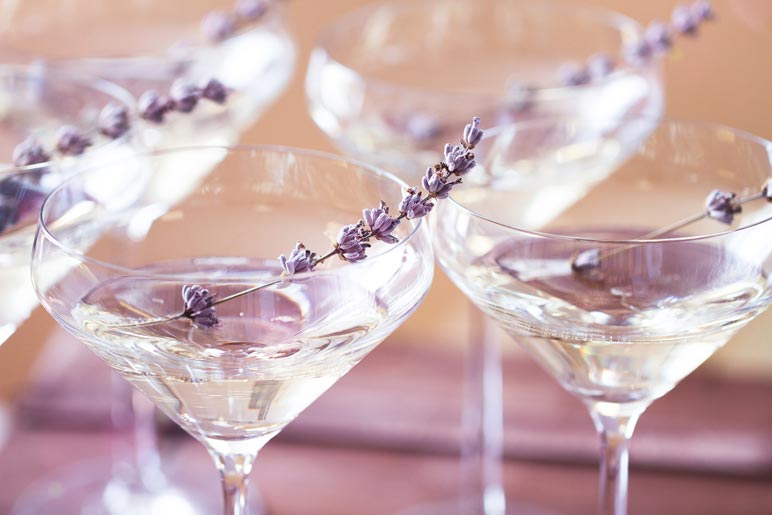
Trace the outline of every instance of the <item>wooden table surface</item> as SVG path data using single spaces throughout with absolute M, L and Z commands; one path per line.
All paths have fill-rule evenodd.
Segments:
M 438 272 L 432 292 L 422 307 L 396 334 L 264 450 L 253 474 L 272 514 L 394 514 L 418 504 L 459 494 L 461 474 L 457 449 L 463 352 L 466 334 L 466 299 Z M 772 331 L 772 312 L 751 324 L 701 370 L 651 409 L 640 422 L 632 452 L 631 514 L 772 514 L 772 346 L 767 335 Z M 509 502 L 538 507 L 547 513 L 583 514 L 595 512 L 597 471 L 594 461 L 596 442 L 590 422 L 579 403 L 563 392 L 533 364 L 515 353 L 507 364 L 507 424 L 505 480 Z M 671 116 L 722 122 L 772 139 L 772 3 L 768 0 L 714 0 L 720 19 L 694 42 L 666 60 L 667 113 Z M 340 14 L 369 2 L 365 0 L 292 0 L 287 8 L 299 49 L 298 69 L 288 90 L 241 140 L 246 143 L 273 143 L 332 150 L 331 146 L 307 115 L 302 84 L 308 55 L 321 28 Z M 118 435 L 107 432 L 64 431 L 52 432 L 32 417 L 0 453 L 0 514 L 6 514 L 20 491 L 54 467 L 75 463 L 84 458 L 107 456 Z M 32 366 L 54 327 L 48 316 L 39 310 L 0 351 L 0 397 L 15 400 L 22 396 Z M 207 484 L 217 478 L 201 446 L 178 434 L 170 434 L 163 443 L 167 471 L 195 468 Z M 643 21 L 663 16 L 677 3 L 671 0 L 583 0 L 587 3 L 610 7 Z M 392 371 L 426 362 L 425 352 L 433 353 L 437 363 L 424 382 L 395 384 Z M 184 0 L 164 0 L 182 6 Z

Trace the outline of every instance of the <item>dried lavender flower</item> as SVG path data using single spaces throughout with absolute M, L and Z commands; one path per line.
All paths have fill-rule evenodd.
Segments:
M 234 33 L 235 29 L 235 21 L 231 15 L 223 11 L 213 11 L 206 14 L 202 20 L 201 25 L 201 30 L 204 36 L 211 41 L 218 42 L 224 40 Z
M 166 113 L 172 109 L 172 105 L 169 99 L 161 96 L 154 90 L 147 90 L 138 98 L 138 109 L 142 118 L 156 123 L 163 123 Z
M 98 119 L 98 128 L 101 133 L 111 138 L 116 139 L 125 134 L 130 129 L 130 124 L 128 111 L 125 106 L 115 103 L 109 103 L 101 110 Z
M 726 224 L 732 224 L 735 214 L 741 212 L 742 208 L 735 202 L 736 194 L 715 189 L 707 197 L 705 206 L 707 211 L 708 216 Z
M 374 209 L 363 209 L 363 217 L 365 222 L 369 228 L 370 233 L 377 239 L 390 244 L 397 243 L 398 239 L 391 233 L 396 229 L 400 222 L 397 218 L 389 216 L 389 207 L 381 200 L 379 207 Z
M 29 136 L 14 148 L 12 156 L 13 163 L 17 166 L 26 166 L 48 162 L 50 160 L 50 156 L 35 137 Z
M 650 48 L 658 52 L 666 52 L 672 45 L 672 36 L 667 25 L 659 20 L 655 20 L 650 23 L 645 32 L 645 39 Z
M 235 10 L 236 14 L 247 21 L 255 21 L 264 15 L 268 9 L 268 3 L 264 0 L 240 0 L 236 3 Z
M 184 316 L 190 319 L 197 328 L 208 329 L 217 325 L 219 321 L 216 315 L 216 308 L 214 307 L 215 295 L 210 294 L 208 290 L 199 285 L 184 285 L 181 292 L 185 307 Z
M 630 64 L 639 65 L 646 63 L 650 58 L 652 54 L 652 49 L 649 43 L 645 39 L 641 39 L 627 46 L 624 51 L 625 58 Z
M 433 167 L 428 167 L 426 171 L 425 175 L 422 179 L 422 187 L 433 197 L 439 199 L 444 199 L 448 197 L 453 187 L 460 182 L 460 179 L 456 181 L 450 181 L 437 170 Z
M 196 107 L 201 95 L 201 91 L 194 85 L 188 82 L 184 79 L 176 79 L 171 87 L 169 94 L 175 110 L 186 113 L 190 112 Z
M 313 271 L 316 264 L 316 254 L 306 249 L 304 245 L 300 242 L 297 242 L 295 248 L 290 252 L 289 259 L 282 254 L 279 258 L 283 271 L 283 275 L 287 275 L 290 276 L 299 273 Z
M 688 6 L 680 5 L 673 10 L 671 17 L 671 22 L 674 29 L 681 34 L 686 35 L 696 35 L 700 20 Z
M 586 69 L 591 80 L 599 80 L 604 78 L 611 74 L 615 67 L 614 60 L 607 53 L 595 53 L 587 60 Z
M 345 226 L 340 230 L 336 240 L 335 248 L 340 258 L 349 262 L 355 262 L 360 261 L 366 258 L 366 249 L 370 247 L 364 229 L 364 222 L 361 220 L 354 224 L 350 224 Z
M 416 187 L 413 187 L 408 189 L 399 206 L 400 216 L 403 216 L 408 219 L 414 219 L 422 217 L 428 214 L 434 206 L 429 197 L 423 197 L 423 192 Z
M 221 82 L 213 78 L 211 78 L 202 82 L 199 87 L 200 95 L 205 98 L 219 104 L 223 104 L 227 99 L 229 92 L 228 88 Z
M 16 223 L 18 216 L 18 200 L 12 197 L 0 196 L 0 233 L 1 233 Z
M 83 153 L 87 147 L 92 146 L 92 140 L 81 132 L 74 126 L 67 125 L 59 128 L 56 137 L 57 142 L 56 147 L 59 152 L 65 155 L 79 155 Z
M 451 146 L 450 144 L 446 144 L 444 150 L 445 163 L 449 171 L 458 175 L 461 176 L 469 172 L 476 164 L 474 156 L 467 148 L 460 146 Z
M 767 200 L 772 201 L 772 178 L 769 178 L 765 183 L 762 189 L 762 194 Z
M 463 133 L 462 144 L 468 149 L 472 149 L 481 141 L 484 132 L 479 128 L 480 120 L 478 117 L 474 117 L 471 123 L 465 126 Z
M 710 21 L 715 19 L 715 13 L 709 0 L 697 0 L 691 5 L 691 9 L 694 16 L 699 20 L 706 21 Z
M 600 251 L 597 249 L 588 249 L 576 255 L 571 264 L 573 270 L 579 272 L 590 270 L 596 268 L 600 265 Z
M 563 86 L 577 86 L 589 83 L 590 77 L 588 71 L 583 67 L 575 63 L 565 63 L 560 67 L 559 72 L 561 82 Z

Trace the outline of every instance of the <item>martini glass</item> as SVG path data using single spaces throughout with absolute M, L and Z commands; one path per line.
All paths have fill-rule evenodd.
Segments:
M 660 66 L 657 58 L 634 65 L 624 60 L 624 49 L 645 37 L 642 25 L 621 14 L 593 7 L 568 5 L 550 0 L 535 3 L 506 0 L 482 0 L 474 3 L 451 0 L 395 0 L 362 8 L 341 17 L 324 31 L 312 53 L 306 79 L 309 109 L 316 124 L 345 152 L 390 168 L 403 175 L 421 176 L 426 163 L 435 161 L 437 150 L 447 141 L 453 141 L 459 128 L 472 116 L 478 116 L 490 126 L 546 116 L 619 119 L 626 114 L 658 115 L 662 111 L 663 97 Z M 561 86 L 561 66 L 571 62 L 582 63 L 602 52 L 617 63 L 613 72 L 582 86 Z
M 514 170 L 484 157 L 495 140 L 500 147 L 512 131 L 487 130 L 488 137 L 475 150 L 479 167 L 465 180 L 509 190 L 518 202 L 512 202 L 510 215 L 534 226 L 546 224 L 579 199 L 626 157 L 623 152 L 593 153 L 580 170 L 552 151 L 569 148 L 569 143 L 592 139 L 603 129 L 594 122 L 599 119 L 628 120 L 623 115 L 660 116 L 663 109 L 662 71 L 658 58 L 632 65 L 623 58 L 623 49 L 644 37 L 644 29 L 637 21 L 609 10 L 554 1 L 524 2 L 509 0 L 482 0 L 474 3 L 451 0 L 384 1 L 342 16 L 324 31 L 311 56 L 306 81 L 309 110 L 314 120 L 341 151 L 378 164 L 411 181 L 424 172 L 426 163 L 436 162 L 443 143 L 455 139 L 457 129 L 473 116 L 480 116 L 486 126 L 543 119 L 556 120 L 555 124 L 541 124 L 516 140 L 519 152 L 528 151 L 531 157 Z M 490 515 L 503 513 L 506 509 L 500 468 L 503 429 L 502 384 L 494 378 L 502 374 L 498 331 L 475 310 L 471 315 L 470 344 L 464 366 L 463 431 L 466 435 L 462 460 L 464 472 L 462 499 L 418 507 L 408 513 L 465 513 L 482 510 Z M 559 71 L 567 62 L 583 62 L 598 52 L 609 55 L 616 63 L 615 72 L 583 86 L 561 86 Z M 635 149 L 651 128 L 640 124 L 621 128 L 616 133 L 620 148 Z M 573 134 L 558 125 L 560 119 L 576 120 Z
M 0 55 L 5 61 L 37 63 L 42 66 L 82 71 L 106 78 L 126 88 L 138 98 L 149 89 L 166 95 L 176 80 L 197 85 L 213 77 L 229 87 L 230 93 L 224 105 L 201 100 L 191 113 L 170 113 L 162 125 L 140 120 L 137 124 L 139 135 L 147 148 L 199 145 L 233 145 L 288 85 L 295 62 L 295 47 L 286 26 L 282 6 L 277 2 L 238 2 L 243 6 L 253 5 L 254 20 L 246 23 L 242 14 L 238 29 L 214 39 L 208 38 L 202 29 L 206 19 L 212 12 L 234 17 L 236 13 L 234 0 L 193 0 L 180 4 L 132 0 L 118 3 L 104 2 L 42 0 L 34 3 L 15 3 L 3 12 L 7 23 L 0 27 Z M 134 468 L 158 487 L 162 475 L 157 466 L 159 453 L 152 428 L 156 425 L 152 411 L 142 399 L 134 400 L 137 454 L 144 456 Z M 174 162 L 168 158 L 165 179 L 155 181 L 159 195 L 186 194 L 184 185 L 212 171 L 212 162 Z M 210 510 L 202 500 L 192 500 L 201 493 L 194 488 L 184 487 L 190 502 L 205 512 Z M 88 489 L 97 492 L 104 490 L 105 473 L 97 470 Z M 44 506 L 41 511 L 67 511 L 74 500 L 63 506 Z M 196 480 L 178 476 L 178 487 Z M 26 498 L 22 504 L 31 506 Z
M 769 142 L 727 127 L 665 120 L 615 172 L 547 226 L 530 227 L 511 215 L 509 195 L 494 188 L 463 188 L 449 202 L 439 205 L 432 222 L 435 250 L 446 273 L 472 301 L 510 335 L 567 390 L 586 404 L 602 440 L 600 513 L 622 515 L 626 512 L 628 443 L 640 414 L 655 400 L 667 393 L 769 304 L 772 207 L 764 198 L 745 204 L 730 226 L 700 215 L 705 212 L 705 198 L 715 188 L 744 196 L 759 192 L 772 171 Z M 583 146 L 588 154 L 616 148 L 612 121 L 607 135 Z M 517 153 L 500 152 L 496 156 L 515 168 L 521 164 Z M 598 256 L 597 264 L 581 267 L 582 257 Z M 634 119 L 625 123 L 650 125 L 652 120 Z M 679 226 L 671 224 L 694 216 L 694 222 Z M 568 158 L 579 161 L 585 153 L 571 152 Z M 517 129 L 524 138 L 529 131 L 527 127 Z
M 360 217 L 362 206 L 399 202 L 404 183 L 386 173 L 363 164 L 315 152 L 267 147 L 201 147 L 159 152 L 151 156 L 147 192 L 167 159 L 224 159 L 184 198 L 169 204 L 144 195 L 131 204 L 118 207 L 111 201 L 84 200 L 80 193 L 99 172 L 82 174 L 51 194 L 42 208 L 41 223 L 33 253 L 32 274 L 42 303 L 56 319 L 206 447 L 214 459 L 222 478 L 226 514 L 245 514 L 245 481 L 260 448 L 402 323 L 425 296 L 433 276 L 433 257 L 427 232 L 420 222 L 402 224 L 397 245 L 373 246 L 370 257 L 356 264 L 326 263 L 313 272 L 285 278 L 276 256 L 291 249 L 298 237 L 310 248 L 324 252 L 341 227 Z M 219 324 L 207 330 L 175 315 L 185 310 L 180 288 L 186 285 L 202 285 L 221 299 L 261 284 L 268 286 L 217 305 Z M 45 263 L 59 259 L 70 261 L 72 273 L 52 284 Z M 79 237 L 95 226 L 108 227 L 98 244 L 84 248 Z
M 0 166 L 0 268 L 0 345 L 9 338 L 20 324 L 26 320 L 38 302 L 29 279 L 30 252 L 38 213 L 44 197 L 56 186 L 75 173 L 83 166 L 94 166 L 103 161 L 130 155 L 136 150 L 133 133 L 129 132 L 116 141 L 94 136 L 94 145 L 81 155 L 58 158 L 53 162 L 23 167 L 15 167 L 11 160 L 14 147 L 31 134 L 49 149 L 56 147 L 57 130 L 64 125 L 75 125 L 84 133 L 95 129 L 100 109 L 112 101 L 133 110 L 134 101 L 130 94 L 116 85 L 90 76 L 63 71 L 47 70 L 43 68 L 5 65 L 0 67 L 0 163 L 7 163 Z
M 263 2 L 267 8 L 252 21 L 241 21 L 237 29 L 212 40 L 201 27 L 212 12 L 235 17 L 234 1 L 228 0 L 191 0 L 181 4 L 132 0 L 118 3 L 105 2 L 41 0 L 33 3 L 21 2 L 13 4 L 3 13 L 6 21 L 1 30 L 0 56 L 6 61 L 37 62 L 84 71 L 119 84 L 138 97 L 148 89 L 166 95 L 176 79 L 195 84 L 215 77 L 232 91 L 224 105 L 201 100 L 191 113 L 168 115 L 162 127 L 150 122 L 143 124 L 143 139 L 149 148 L 202 144 L 234 144 L 241 132 L 253 124 L 260 114 L 287 87 L 295 61 L 295 47 L 286 29 L 281 6 L 276 2 Z

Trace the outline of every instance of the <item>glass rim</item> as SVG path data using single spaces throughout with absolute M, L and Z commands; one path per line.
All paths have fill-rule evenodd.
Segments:
M 0 79 L 11 77 L 17 77 L 24 80 L 30 80 L 38 78 L 45 80 L 52 79 L 56 81 L 63 80 L 85 90 L 99 91 L 124 105 L 128 108 L 131 120 L 131 124 L 128 131 L 119 137 L 98 145 L 89 148 L 84 151 L 89 152 L 99 149 L 105 149 L 124 142 L 132 137 L 138 118 L 136 114 L 136 100 L 132 94 L 117 84 L 93 74 L 84 72 L 78 72 L 60 67 L 55 64 L 48 66 L 44 64 L 0 64 Z M 45 162 L 22 166 L 16 166 L 10 163 L 6 165 L 0 165 L 0 180 L 8 176 L 17 175 L 44 169 L 57 163 L 62 158 L 55 158 Z M 67 156 L 78 160 L 82 155 L 80 156 Z
M 640 245 L 698 241 L 716 239 L 754 228 L 772 221 L 772 215 L 761 220 L 737 228 L 697 235 L 669 237 L 621 239 L 609 238 L 596 238 L 585 236 L 574 236 L 520 228 L 495 220 L 488 216 L 483 215 L 468 207 L 454 197 L 452 193 L 448 198 L 449 203 L 468 213 L 471 217 L 505 229 L 512 232 L 535 238 L 601 245 Z M 750 143 L 767 148 L 770 166 L 770 177 L 772 177 L 772 142 L 764 138 L 744 130 L 713 122 L 665 117 L 642 116 L 622 116 L 615 120 L 633 119 L 656 122 L 655 131 L 661 130 L 663 126 L 682 126 L 698 128 L 702 130 L 718 130 L 728 132 Z M 556 116 L 546 116 L 540 118 L 495 126 L 486 130 L 485 137 L 494 137 L 508 129 L 516 130 L 532 128 L 556 123 L 574 121 L 574 119 Z M 646 139 L 638 145 L 645 143 Z
M 424 5 L 445 3 L 459 0 L 382 0 L 376 3 L 360 7 L 340 16 L 322 30 L 316 41 L 311 55 L 322 49 L 329 60 L 354 73 L 358 79 L 377 89 L 411 93 L 460 99 L 474 99 L 497 101 L 508 94 L 505 88 L 498 92 L 438 91 L 425 87 L 411 86 L 384 79 L 377 79 L 364 74 L 359 70 L 341 60 L 330 51 L 330 42 L 338 34 L 359 26 L 373 15 L 381 11 L 390 10 L 395 12 L 411 10 Z M 517 8 L 523 11 L 560 11 L 578 15 L 584 15 L 623 34 L 628 30 L 632 30 L 639 38 L 643 37 L 644 27 L 636 20 L 613 10 L 597 6 L 569 4 L 561 0 L 542 0 L 537 3 L 518 3 Z M 590 83 L 571 86 L 564 85 L 550 86 L 534 86 L 529 90 L 533 93 L 539 93 L 561 98 L 571 95 L 575 91 L 585 91 L 604 86 L 620 78 L 634 74 L 639 70 L 657 68 L 660 60 L 656 55 L 651 61 L 637 65 L 632 65 L 624 60 L 609 75 Z M 504 2 L 512 0 L 493 0 Z
M 96 61 L 114 61 L 119 62 L 133 60 L 168 60 L 174 62 L 187 60 L 187 56 L 178 56 L 173 52 L 178 49 L 173 45 L 172 47 L 158 48 L 152 51 L 141 51 L 134 54 L 119 54 L 103 56 L 57 57 L 46 58 L 46 62 L 50 63 L 56 66 L 70 66 L 74 63 Z M 285 8 L 282 2 L 273 2 L 263 17 L 253 26 L 252 22 L 244 28 L 236 31 L 221 40 L 211 41 L 202 35 L 200 31 L 196 32 L 197 37 L 184 39 L 185 44 L 182 48 L 198 49 L 199 48 L 216 47 L 228 41 L 253 30 L 258 26 L 273 23 L 277 20 L 283 31 L 289 34 L 289 28 L 286 22 Z M 32 59 L 40 56 L 27 50 L 16 49 L 19 56 L 24 59 Z M 200 30 L 200 23 L 190 22 L 190 26 Z
M 388 171 L 360 160 L 322 151 L 281 145 L 257 145 L 241 144 L 239 145 L 209 145 L 187 146 L 142 152 L 134 155 L 141 157 L 151 158 L 171 154 L 195 151 L 223 151 L 227 154 L 242 152 L 278 153 L 289 155 L 296 155 L 333 162 L 339 162 L 357 167 L 368 174 L 398 185 L 402 190 L 409 186 L 400 178 Z M 101 267 L 128 276 L 172 281 L 180 281 L 191 275 L 190 273 L 154 273 L 124 266 L 88 256 L 64 244 L 51 232 L 44 218 L 56 196 L 73 182 L 110 164 L 110 162 L 83 170 L 56 187 L 44 200 L 38 215 L 38 226 L 35 239 L 34 247 L 38 247 L 40 238 L 44 238 L 61 251 L 78 261 Z M 333 275 L 344 273 L 352 267 L 359 267 L 394 252 L 416 238 L 419 233 L 424 230 L 424 219 L 420 218 L 408 221 L 415 222 L 406 236 L 394 244 L 389 244 L 381 251 L 371 255 L 358 262 L 349 262 L 344 266 L 293 274 L 292 277 L 299 280 L 314 277 L 320 274 Z M 254 283 L 249 280 L 258 277 L 241 273 L 238 280 L 230 281 L 235 284 Z M 262 281 L 270 281 L 284 279 L 280 274 L 274 275 L 261 274 L 258 278 Z M 292 250 L 288 248 L 287 255 Z

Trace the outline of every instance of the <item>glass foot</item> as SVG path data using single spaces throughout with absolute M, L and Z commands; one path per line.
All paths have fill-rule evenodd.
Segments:
M 27 486 L 15 503 L 10 515 L 49 515 L 54 514 L 83 515 L 209 515 L 222 512 L 222 495 L 218 482 L 208 475 L 202 478 L 195 472 L 176 471 L 172 479 L 168 479 L 158 488 L 147 488 L 129 484 L 113 476 L 113 462 L 106 459 L 99 459 L 59 469 Z M 262 515 L 264 511 L 261 498 L 255 488 L 250 488 L 249 515 Z
M 477 499 L 467 498 L 454 498 L 432 501 L 416 505 L 400 511 L 396 515 L 559 515 L 558 513 L 550 510 L 526 503 L 511 502 L 507 502 L 505 510 L 490 510 L 486 513 L 479 511 L 481 502 Z

